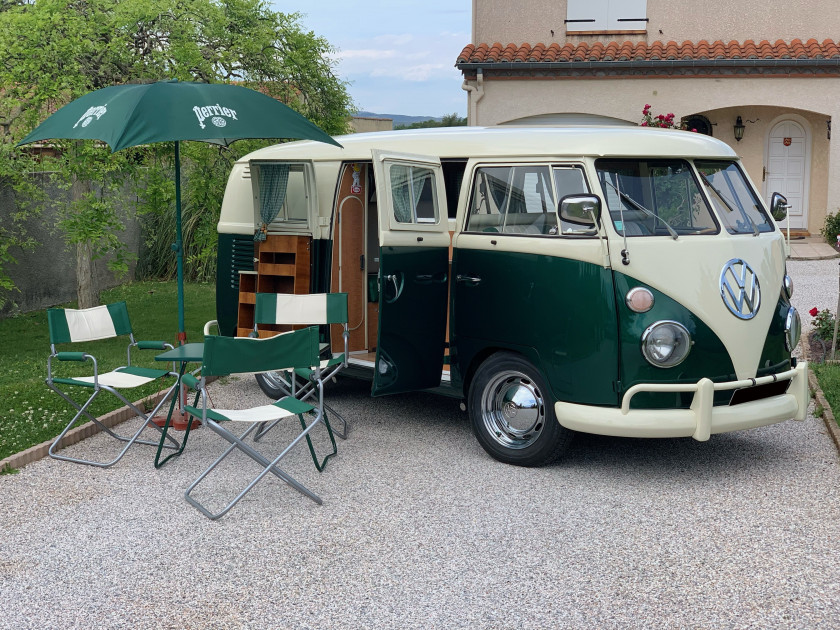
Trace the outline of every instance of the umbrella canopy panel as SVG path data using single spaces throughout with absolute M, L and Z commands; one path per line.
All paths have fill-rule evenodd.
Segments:
M 225 145 L 239 139 L 254 138 L 277 138 L 310 139 L 341 146 L 327 134 L 303 116 L 276 100 L 257 91 L 231 84 L 213 84 L 173 81 L 144 84 L 130 84 L 109 87 L 86 94 L 58 110 L 22 140 L 20 145 L 42 140 L 59 138 L 72 139 L 96 139 L 107 143 L 114 152 L 129 147 L 163 141 L 193 140 Z

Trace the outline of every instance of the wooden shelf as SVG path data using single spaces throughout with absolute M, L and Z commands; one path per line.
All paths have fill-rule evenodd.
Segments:
M 256 255 L 256 272 L 240 272 L 240 285 L 237 336 L 246 336 L 253 332 L 256 293 L 279 293 L 306 294 L 310 292 L 311 237 L 294 235 L 269 235 L 266 239 L 258 244 Z M 291 326 L 258 325 L 259 337 L 269 337 L 281 332 L 291 330 Z

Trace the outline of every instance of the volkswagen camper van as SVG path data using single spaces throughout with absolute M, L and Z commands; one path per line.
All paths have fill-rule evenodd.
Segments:
M 343 148 L 307 141 L 277 145 L 248 154 L 233 166 L 219 221 L 218 318 L 223 335 L 249 334 L 254 330 L 253 303 L 256 292 L 299 293 L 347 292 L 349 296 L 349 367 L 372 381 L 372 396 L 427 389 L 462 398 L 478 441 L 491 456 L 506 463 L 533 466 L 556 460 L 575 432 L 638 437 L 691 437 L 702 441 L 714 434 L 804 418 L 808 401 L 806 365 L 791 355 L 800 335 L 800 318 L 790 302 L 793 286 L 786 272 L 786 243 L 771 213 L 784 214 L 785 198 L 775 195 L 768 210 L 731 147 L 708 136 L 681 131 L 628 127 L 464 128 L 353 134 L 338 138 Z M 345 347 L 339 334 L 324 327 L 322 342 L 338 353 Z M 266 393 L 274 393 L 271 373 L 259 377 Z M 269 325 L 259 335 L 276 334 Z

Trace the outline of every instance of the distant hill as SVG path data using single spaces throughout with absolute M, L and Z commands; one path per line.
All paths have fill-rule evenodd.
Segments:
M 392 119 L 394 126 L 401 125 L 409 125 L 417 122 L 421 122 L 431 120 L 441 120 L 441 117 L 421 116 L 410 116 L 394 114 L 382 114 L 364 111 L 360 111 L 355 114 L 355 116 L 373 118 L 385 118 Z

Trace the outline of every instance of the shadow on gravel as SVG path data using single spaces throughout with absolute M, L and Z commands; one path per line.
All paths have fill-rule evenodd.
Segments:
M 572 471 L 622 475 L 627 471 L 653 476 L 664 475 L 697 479 L 757 472 L 782 465 L 785 460 L 796 461 L 802 454 L 795 441 L 785 439 L 785 434 L 802 425 L 792 421 L 780 425 L 713 436 L 706 442 L 698 442 L 691 438 L 655 439 L 621 438 L 577 433 L 568 453 L 546 469 L 555 472 Z M 423 393 L 400 394 L 376 398 L 370 397 L 370 383 L 345 377 L 332 385 L 331 398 L 345 408 L 357 424 L 370 430 L 412 434 L 434 431 L 436 435 L 449 432 L 446 441 L 458 446 L 459 456 L 463 454 L 465 443 L 471 442 L 473 457 L 490 460 L 472 436 L 467 413 L 460 411 L 458 399 Z

